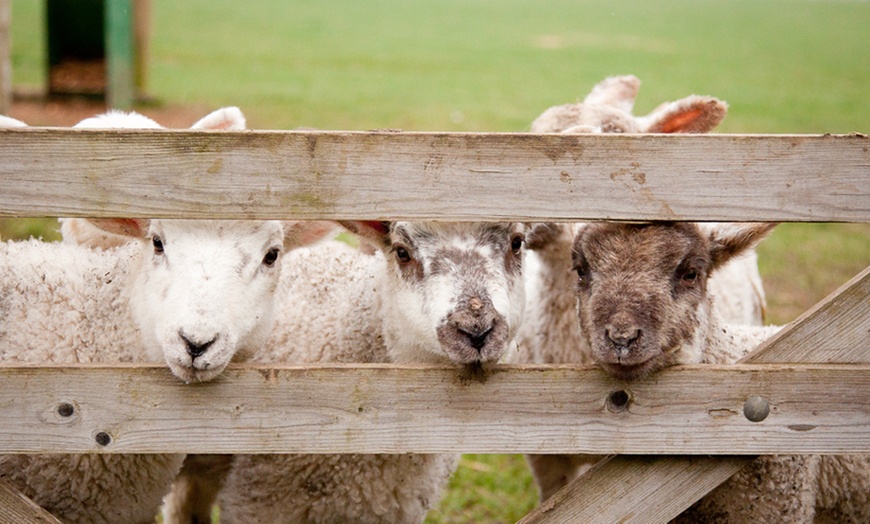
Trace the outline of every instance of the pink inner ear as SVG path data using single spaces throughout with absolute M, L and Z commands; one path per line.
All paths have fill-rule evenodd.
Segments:
M 389 232 L 389 227 L 387 223 L 379 221 L 362 221 L 361 224 L 363 224 L 367 227 L 375 231 L 380 234 L 384 235 Z
M 662 133 L 674 133 L 688 126 L 688 124 L 697 119 L 704 112 L 700 109 L 693 109 L 695 110 L 688 111 L 668 119 L 662 123 L 661 130 Z
M 148 227 L 149 221 L 146 219 L 124 218 L 114 218 L 112 219 L 89 219 L 90 222 L 97 227 L 111 233 L 137 238 L 143 236 Z

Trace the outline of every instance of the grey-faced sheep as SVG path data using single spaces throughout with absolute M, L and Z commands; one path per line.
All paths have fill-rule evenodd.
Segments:
M 533 225 L 527 237 L 525 318 L 517 337 L 519 351 L 510 355 L 510 361 L 517 363 L 557 363 L 592 364 L 591 357 L 580 348 L 581 329 L 576 321 L 576 298 L 573 292 L 574 281 L 571 275 L 571 250 L 576 230 L 585 224 L 541 223 Z M 716 98 L 693 96 L 661 105 L 648 115 L 639 118 L 631 113 L 640 83 L 635 76 L 609 77 L 596 85 L 583 102 L 553 107 L 541 114 L 531 125 L 532 132 L 592 133 L 696 133 L 709 131 L 716 127 L 726 115 L 727 105 Z M 748 250 L 744 255 L 723 267 L 709 283 L 718 310 L 730 321 L 761 325 L 765 303 L 755 250 Z M 526 455 L 543 501 L 602 457 L 589 455 L 555 455 Z
M 273 363 L 346 362 L 445 363 L 476 368 L 500 360 L 513 338 L 523 309 L 522 252 L 524 229 L 521 224 L 443 223 L 346 223 L 347 226 L 381 248 L 373 255 L 330 244 L 292 252 L 285 263 L 311 281 L 291 280 L 285 314 L 280 315 L 267 350 L 254 355 L 253 361 Z M 432 454 L 376 455 L 237 455 L 219 498 L 222 522 L 352 522 L 405 523 L 422 521 L 431 505 L 435 504 L 457 462 L 457 456 Z
M 31 241 L 0 243 L 0 360 L 7 363 L 165 362 L 176 376 L 187 382 L 212 379 L 233 359 L 243 358 L 262 346 L 270 333 L 274 316 L 273 300 L 280 274 L 280 254 L 296 245 L 307 225 L 301 222 L 297 227 L 277 221 L 223 221 L 99 219 L 89 224 L 131 240 L 106 252 L 75 245 Z M 151 522 L 184 456 L 173 454 L 151 455 L 47 454 L 0 456 L 0 477 L 60 518 L 70 522 Z

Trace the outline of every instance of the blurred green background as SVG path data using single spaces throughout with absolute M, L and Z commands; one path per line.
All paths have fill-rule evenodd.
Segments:
M 531 121 L 548 106 L 581 100 L 594 84 L 609 75 L 636 74 L 643 82 L 634 112 L 644 114 L 662 102 L 696 93 L 716 96 L 729 102 L 729 113 L 718 133 L 870 133 L 870 46 L 870 2 L 790 0 L 688 0 L 597 2 L 585 0 L 440 0 L 308 1 L 153 0 L 147 93 L 154 100 L 139 110 L 163 123 L 191 124 L 198 116 L 223 105 L 241 106 L 252 129 L 290 129 L 301 127 L 362 130 L 380 128 L 449 131 L 526 131 Z M 870 264 L 870 224 L 785 224 L 759 249 L 769 302 L 769 321 L 785 324 Z M 430 514 L 430 522 L 514 522 L 536 503 L 536 493 L 520 456 L 466 455 L 441 506 Z M 16 87 L 37 88 L 45 84 L 43 3 L 36 0 L 13 0 L 13 76 Z M 0 234 L 4 239 L 37 236 L 56 239 L 54 219 L 0 220 Z

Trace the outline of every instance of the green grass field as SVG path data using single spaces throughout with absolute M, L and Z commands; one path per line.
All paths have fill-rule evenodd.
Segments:
M 160 104 L 202 107 L 204 112 L 226 104 L 241 106 L 252 128 L 378 129 L 466 131 L 523 131 L 547 106 L 580 100 L 594 83 L 609 75 L 633 73 L 643 81 L 635 112 L 645 113 L 661 102 L 694 93 L 715 95 L 730 103 L 729 115 L 718 130 L 727 133 L 870 133 L 870 57 L 867 40 L 870 23 L 870 2 L 789 0 L 688 0 L 597 2 L 586 0 L 419 0 L 255 2 L 241 3 L 229 0 L 153 0 L 153 26 L 148 91 Z M 787 323 L 870 263 L 870 225 L 785 224 L 760 248 L 761 268 L 766 281 L 772 323 Z M 536 494 L 521 457 L 477 455 L 465 457 L 441 506 L 431 514 L 429 522 L 514 522 L 536 503 Z M 13 75 L 17 86 L 38 86 L 44 83 L 42 1 L 13 0 Z M 53 238 L 49 220 L 0 223 L 3 239 L 32 235 Z

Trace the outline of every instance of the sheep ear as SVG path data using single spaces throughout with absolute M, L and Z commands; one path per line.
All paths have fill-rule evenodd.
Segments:
M 338 221 L 344 227 L 380 249 L 385 248 L 389 243 L 389 237 L 391 222 L 385 221 Z
M 244 130 L 246 125 L 246 119 L 238 107 L 224 107 L 207 115 L 195 123 L 191 128 L 192 129 L 222 130 L 231 131 Z
M 777 224 L 773 223 L 721 223 L 711 226 L 709 231 L 710 245 L 711 272 L 720 267 L 730 260 L 746 252 L 755 247 L 770 234 Z
M 85 220 L 92 225 L 106 232 L 133 238 L 144 238 L 149 229 L 150 223 L 150 219 L 122 218 L 114 218 L 108 219 L 94 218 L 90 218 Z
M 0 128 L 11 128 L 28 127 L 25 123 L 16 119 L 6 116 L 0 114 Z
M 703 133 L 711 131 L 723 120 L 727 113 L 727 103 L 716 98 L 693 95 L 674 102 L 665 103 L 661 105 L 648 115 L 638 119 L 643 131 L 649 133 Z
M 632 75 L 609 77 L 595 85 L 590 93 L 586 97 L 582 103 L 592 105 L 603 105 L 615 108 L 630 114 L 632 110 L 640 85 L 640 80 L 636 77 Z
M 326 239 L 334 238 L 338 230 L 338 226 L 335 222 L 327 221 L 304 221 L 283 221 L 284 229 L 284 247 L 288 250 L 313 244 Z

